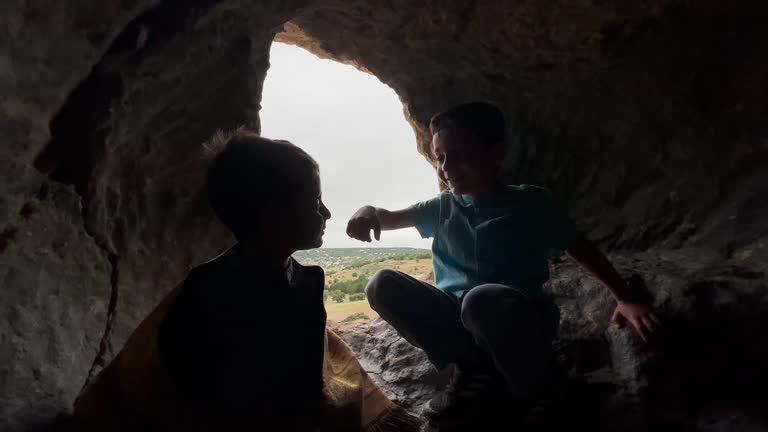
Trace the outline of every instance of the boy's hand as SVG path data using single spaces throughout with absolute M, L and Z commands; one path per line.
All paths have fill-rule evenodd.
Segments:
M 376 209 L 371 206 L 366 206 L 359 209 L 349 220 L 346 231 L 349 236 L 358 240 L 367 242 L 371 242 L 371 230 L 373 230 L 375 239 L 380 240 L 381 225 L 376 213 Z
M 648 304 L 640 302 L 631 303 L 619 301 L 615 309 L 612 320 L 619 328 L 623 328 L 624 324 L 627 320 L 634 326 L 645 343 L 648 343 L 661 330 L 661 324 L 652 306 Z

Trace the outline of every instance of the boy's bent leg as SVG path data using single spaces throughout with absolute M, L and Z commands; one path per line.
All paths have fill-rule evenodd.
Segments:
M 411 344 L 424 350 L 430 360 L 437 368 L 441 369 L 458 360 L 474 345 L 472 337 L 463 326 L 460 314 L 460 301 L 456 297 L 441 291 L 427 283 L 397 271 L 387 269 L 378 271 L 369 282 L 365 292 L 372 308 L 386 321 L 390 324 Z
M 551 387 L 553 354 L 552 342 L 556 334 L 559 318 L 557 310 L 552 303 L 532 302 L 522 291 L 509 286 L 494 284 L 485 284 L 474 288 L 467 293 L 463 300 L 461 317 L 465 327 L 472 334 L 479 345 L 490 353 L 497 368 L 505 377 L 513 392 L 522 397 L 536 396 Z

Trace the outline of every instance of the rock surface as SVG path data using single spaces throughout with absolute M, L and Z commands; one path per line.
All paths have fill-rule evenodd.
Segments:
M 432 367 L 423 351 L 409 344 L 391 326 L 381 319 L 378 318 L 367 322 L 354 322 L 347 325 L 337 325 L 332 327 L 356 354 L 363 367 L 375 382 L 397 403 L 415 413 L 420 413 L 424 405 L 436 392 L 445 381 L 446 376 L 440 374 Z
M 505 174 L 510 181 L 545 185 L 565 199 L 587 234 L 618 257 L 621 270 L 642 275 L 669 317 L 674 341 L 661 355 L 651 355 L 626 333 L 605 329 L 610 303 L 595 283 L 569 268 L 555 289 L 563 305 L 563 351 L 569 364 L 594 381 L 607 380 L 631 397 L 634 425 L 689 424 L 696 417 L 699 430 L 724 430 L 752 420 L 752 412 L 766 412 L 765 383 L 765 290 L 768 253 L 768 138 L 765 131 L 768 60 L 768 4 L 755 0 L 736 2 L 654 0 L 639 3 L 614 0 L 490 1 L 192 0 L 72 1 L 59 8 L 42 1 L 1 1 L 0 110 L 0 296 L 0 430 L 18 430 L 67 410 L 83 383 L 111 358 L 140 319 L 194 265 L 220 251 L 229 240 L 211 218 L 201 186 L 200 144 L 218 128 L 246 124 L 258 128 L 259 100 L 271 41 L 276 37 L 375 74 L 398 93 L 419 140 L 419 151 L 426 153 L 429 115 L 461 100 L 485 98 L 498 102 L 509 114 L 511 142 Z M 667 393 L 679 396 L 665 409 L 654 407 Z M 416 362 L 398 347 L 392 354 Z
M 768 425 L 763 409 L 765 400 L 761 390 L 768 377 L 760 362 L 768 358 L 768 346 L 758 343 L 768 329 L 766 283 L 734 268 L 717 268 L 688 256 L 683 267 L 674 259 L 659 259 L 659 254 L 650 252 L 629 257 L 620 255 L 612 257 L 621 268 L 633 268 L 647 276 L 647 284 L 665 321 L 665 338 L 646 346 L 629 326 L 621 329 L 608 325 L 615 305 L 602 285 L 570 261 L 553 266 L 553 276 L 546 289 L 555 298 L 561 310 L 560 335 L 556 343 L 560 368 L 566 378 L 560 386 L 560 404 L 552 408 L 564 417 L 562 426 L 580 424 L 591 429 L 608 431 L 691 430 L 765 431 Z M 366 323 L 355 323 L 334 328 L 357 354 L 362 364 L 376 382 L 397 402 L 417 414 L 446 381 L 449 370 L 440 375 L 429 364 L 424 353 L 406 342 L 384 321 L 377 319 Z

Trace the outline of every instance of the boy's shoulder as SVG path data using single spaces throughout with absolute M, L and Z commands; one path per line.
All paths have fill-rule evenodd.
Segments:
M 214 310 L 218 308 L 229 307 L 240 302 L 260 302 L 266 299 L 264 295 L 252 296 L 256 290 L 247 288 L 257 284 L 264 285 L 273 282 L 267 278 L 261 278 L 251 272 L 251 268 L 246 268 L 235 246 L 216 256 L 196 266 L 189 271 L 183 283 L 184 287 L 179 296 L 184 308 L 207 310 Z M 266 292 L 272 292 L 261 285 L 259 291 Z
M 526 184 L 520 184 L 516 185 L 505 185 L 504 188 L 505 192 L 512 194 L 523 195 L 533 197 L 538 197 L 545 198 L 551 196 L 551 191 L 544 187 L 536 185 Z
M 323 268 L 317 265 L 305 265 L 301 263 L 297 260 L 295 258 L 291 257 L 292 266 L 294 270 L 298 270 L 304 272 L 315 274 L 318 274 L 324 276 L 324 272 Z
M 458 205 L 464 207 L 478 205 L 488 205 L 499 208 L 507 208 L 519 210 L 520 206 L 527 207 L 537 207 L 546 204 L 552 200 L 552 194 L 550 190 L 541 186 L 526 184 L 512 184 L 499 187 L 489 194 L 483 194 L 476 198 L 469 197 L 464 195 L 458 195 L 448 191 L 441 192 L 434 200 L 440 201 L 444 205 Z
M 217 256 L 191 269 L 186 278 L 185 284 L 191 286 L 202 286 L 217 282 L 221 282 L 222 279 L 232 275 L 237 269 L 237 261 L 233 249 L 230 249 Z
M 541 186 L 526 184 L 520 184 L 516 185 L 505 185 L 500 191 L 495 201 L 503 207 L 511 206 L 517 209 L 521 206 L 526 207 L 538 207 L 546 204 L 552 200 L 552 194 L 550 190 Z
M 325 275 L 323 268 L 316 265 L 304 265 L 291 256 L 291 272 L 293 277 L 297 276 L 301 278 L 302 280 L 310 282 L 311 285 L 316 285 L 321 291 L 324 289 Z
M 231 249 L 194 268 L 189 272 L 185 284 L 190 285 L 184 289 L 204 295 L 205 287 L 216 286 L 219 292 L 227 286 L 236 286 L 243 283 L 247 275 L 235 250 Z M 303 265 L 291 256 L 291 273 L 295 275 L 302 275 L 302 280 L 315 282 L 324 280 L 324 271 L 321 267 L 313 265 Z M 268 283 L 272 279 L 267 278 L 258 282 Z
M 227 268 L 232 265 L 229 261 L 229 250 L 203 263 L 198 265 L 191 269 L 182 283 L 183 287 L 172 303 L 163 319 L 159 332 L 160 344 L 169 346 L 173 344 L 175 340 L 184 340 L 192 327 L 198 326 L 202 323 L 221 322 L 217 319 L 226 308 L 222 308 L 223 300 L 227 297 L 221 288 L 227 285 L 222 279 L 228 274 Z

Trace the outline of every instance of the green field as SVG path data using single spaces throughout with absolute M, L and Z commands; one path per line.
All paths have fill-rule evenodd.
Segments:
M 322 248 L 296 252 L 293 256 L 297 260 L 304 265 L 318 265 L 324 268 L 326 272 L 338 269 L 349 269 L 363 266 L 370 263 L 381 262 L 387 260 L 396 260 L 431 259 L 431 251 L 426 249 L 406 248 Z
M 401 271 L 419 279 L 431 281 L 432 275 L 431 252 L 423 249 L 401 248 L 364 248 L 334 249 L 331 248 L 297 252 L 293 258 L 305 265 L 319 265 L 325 270 L 326 278 L 326 307 L 329 321 L 340 322 L 354 315 L 365 314 L 370 320 L 378 316 L 369 306 L 364 294 L 365 287 L 370 279 L 378 270 L 387 268 Z
M 328 317 L 328 321 L 339 322 L 352 315 L 360 313 L 364 313 L 370 320 L 378 317 L 378 314 L 370 308 L 367 300 L 363 300 L 361 301 L 339 303 L 326 303 L 326 309 Z

